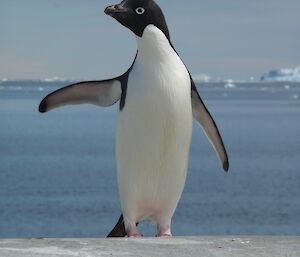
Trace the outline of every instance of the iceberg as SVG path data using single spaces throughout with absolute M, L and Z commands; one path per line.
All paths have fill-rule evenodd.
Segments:
M 228 80 L 227 80 L 225 85 L 223 86 L 227 89 L 234 88 L 237 86 L 234 84 L 234 80 L 230 79 Z
M 205 74 L 196 74 L 192 76 L 195 82 L 198 83 L 202 83 L 200 82 L 204 83 L 207 83 L 211 81 L 211 77 L 209 75 Z
M 291 68 L 276 70 L 272 70 L 262 76 L 261 79 L 263 81 L 269 81 L 288 82 L 300 82 L 300 66 L 295 68 Z
M 55 76 L 52 78 L 46 78 L 41 81 L 48 82 L 64 82 L 69 81 L 67 79 L 58 77 L 59 76 Z

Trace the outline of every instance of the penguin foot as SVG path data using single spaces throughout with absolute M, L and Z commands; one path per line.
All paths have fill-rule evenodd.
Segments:
M 130 231 L 126 234 L 128 234 L 128 238 L 142 238 L 143 237 L 139 232 L 135 231 Z
M 159 230 L 158 233 L 157 237 L 172 237 L 172 234 L 170 228 L 168 228 L 168 229 L 164 231 L 165 230 Z
M 170 233 L 166 233 L 162 234 L 157 236 L 158 237 L 172 237 L 172 234 Z
M 124 220 L 125 227 L 128 238 L 141 238 L 142 236 L 138 231 L 137 229 L 138 223 L 132 219 L 129 219 L 125 217 Z

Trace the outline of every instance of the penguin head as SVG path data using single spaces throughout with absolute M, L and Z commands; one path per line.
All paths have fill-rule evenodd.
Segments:
M 107 7 L 104 12 L 115 19 L 124 26 L 131 30 L 133 33 L 139 37 L 142 37 L 145 28 L 149 25 L 153 25 L 160 29 L 164 33 L 166 37 L 170 40 L 168 28 L 165 19 L 164 15 L 160 7 L 152 0 L 123 0 L 121 3 L 113 5 Z

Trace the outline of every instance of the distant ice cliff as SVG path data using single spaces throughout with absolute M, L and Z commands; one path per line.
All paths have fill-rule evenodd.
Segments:
M 288 69 L 272 70 L 262 76 L 261 79 L 263 81 L 276 81 L 295 82 L 300 82 L 300 66 L 293 69 Z

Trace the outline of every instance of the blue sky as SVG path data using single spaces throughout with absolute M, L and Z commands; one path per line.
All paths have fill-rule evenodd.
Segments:
M 72 79 L 100 79 L 118 75 L 127 69 L 131 63 L 136 51 L 136 41 L 134 35 L 111 18 L 103 14 L 104 7 L 119 1 L 91 0 L 0 0 L 0 78 L 19 79 L 30 79 L 45 78 L 57 76 Z M 192 0 L 188 1 L 176 0 L 171 1 L 162 0 L 158 1 L 164 11 L 170 30 L 173 43 L 192 74 L 206 73 L 214 78 L 233 79 L 248 79 L 252 76 L 259 78 L 262 74 L 270 69 L 300 66 L 300 0 L 294 0 Z

